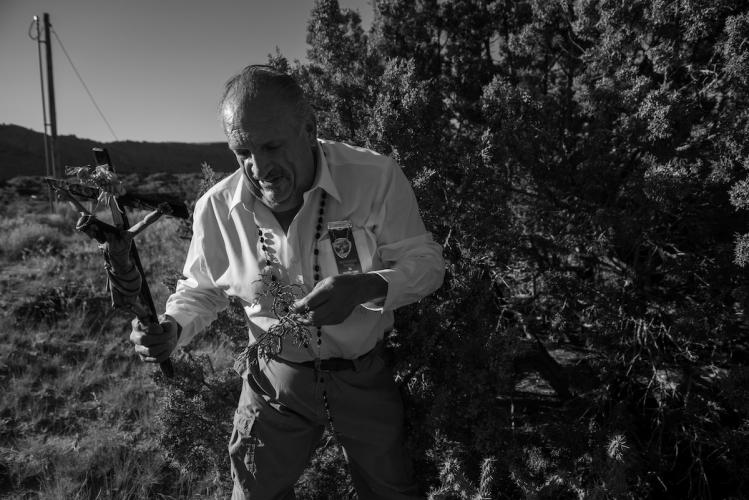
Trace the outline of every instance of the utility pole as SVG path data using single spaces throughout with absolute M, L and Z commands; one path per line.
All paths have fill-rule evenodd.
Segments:
M 37 42 L 38 62 L 39 68 L 41 95 L 41 99 L 43 114 L 43 130 L 45 176 L 49 177 L 52 176 L 49 145 L 49 139 L 47 133 L 47 122 L 46 97 L 44 83 L 44 71 L 42 62 L 43 60 L 41 46 L 44 43 L 41 36 L 40 20 L 38 16 L 34 16 L 32 24 L 29 29 L 29 37 Z M 49 208 L 50 212 L 54 212 L 54 206 L 55 194 L 52 188 L 48 186 L 48 194 Z M 32 29 L 35 29 L 36 33 L 32 34 Z
M 50 157 L 53 177 L 58 177 L 59 153 L 56 146 L 57 136 L 56 108 L 55 99 L 52 54 L 52 47 L 50 35 L 50 17 L 48 13 L 43 14 L 46 49 L 46 55 L 47 77 L 50 125 L 50 129 L 51 141 L 50 145 L 51 152 Z

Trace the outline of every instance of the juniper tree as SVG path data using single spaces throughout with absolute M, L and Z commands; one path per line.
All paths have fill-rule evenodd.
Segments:
M 572 378 L 588 410 L 591 444 L 605 449 L 616 432 L 643 425 L 647 430 L 630 436 L 642 445 L 628 452 L 641 460 L 616 469 L 591 465 L 588 469 L 557 461 L 558 473 L 590 491 L 605 491 L 613 478 L 634 494 L 662 494 L 660 480 L 676 498 L 721 490 L 723 480 L 736 492 L 742 483 L 728 479 L 737 465 L 729 458 L 727 436 L 741 436 L 741 427 L 721 428 L 720 423 L 743 407 L 734 396 L 745 392 L 743 369 L 733 363 L 740 359 L 747 280 L 732 262 L 735 234 L 746 232 L 745 217 L 733 209 L 745 207 L 746 105 L 747 9 L 741 2 L 479 1 L 375 1 L 375 22 L 369 35 L 342 22 L 334 1 L 317 2 L 312 14 L 310 42 L 326 40 L 310 51 L 312 64 L 299 67 L 316 99 L 329 103 L 360 96 L 354 115 L 337 106 L 328 107 L 330 122 L 341 137 L 397 155 L 412 179 L 431 230 L 445 247 L 449 273 L 442 292 L 400 313 L 397 355 L 406 390 L 433 438 L 421 436 L 419 446 L 435 449 L 437 433 L 465 446 L 475 474 L 483 456 L 493 456 L 509 436 L 501 428 L 510 424 L 488 395 L 511 391 L 514 369 L 524 357 L 524 335 L 547 343 L 564 341 L 596 353 L 588 368 L 593 387 Z M 348 71 L 357 92 L 317 83 Z M 684 405 L 707 420 L 666 418 Z M 431 465 L 423 463 L 426 484 L 433 481 L 441 459 L 433 453 Z M 496 465 L 508 478 L 522 450 Z M 467 425 L 465 415 L 496 420 L 497 426 Z M 567 444 L 541 432 L 547 450 L 561 449 Z M 721 457 L 709 472 L 697 467 L 708 455 Z M 361 56 L 358 62 L 319 55 L 326 52 Z M 475 380 L 492 380 L 491 391 L 476 390 Z M 721 380 L 731 380 L 732 393 L 719 391 Z M 745 260 L 741 237 L 734 259 Z M 667 459 L 683 465 L 670 473 Z M 568 446 L 568 458 L 585 451 Z M 545 374 L 554 378 L 553 363 Z

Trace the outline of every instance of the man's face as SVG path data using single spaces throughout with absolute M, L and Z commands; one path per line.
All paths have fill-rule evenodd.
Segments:
M 315 140 L 305 123 L 301 123 L 288 105 L 275 95 L 262 94 L 253 100 L 239 105 L 229 100 L 223 110 L 223 119 L 229 147 L 235 155 L 240 165 L 250 179 L 253 194 L 274 212 L 284 212 L 298 208 L 303 203 L 303 193 L 311 187 L 315 173 L 315 167 L 313 147 Z

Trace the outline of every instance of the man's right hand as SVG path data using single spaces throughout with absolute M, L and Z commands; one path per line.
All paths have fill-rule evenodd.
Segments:
M 176 347 L 179 335 L 181 329 L 175 319 L 165 315 L 160 318 L 159 324 L 154 324 L 146 325 L 136 318 L 132 321 L 132 328 L 130 339 L 134 345 L 136 353 L 140 356 L 141 360 L 150 363 L 162 362 L 168 359 L 170 354 Z

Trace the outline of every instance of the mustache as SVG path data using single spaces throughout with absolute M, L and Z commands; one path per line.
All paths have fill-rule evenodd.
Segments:
M 242 168 L 244 176 L 248 181 L 254 189 L 256 193 L 258 193 L 262 192 L 262 190 L 258 182 L 252 176 L 248 174 L 246 169 L 244 167 Z

